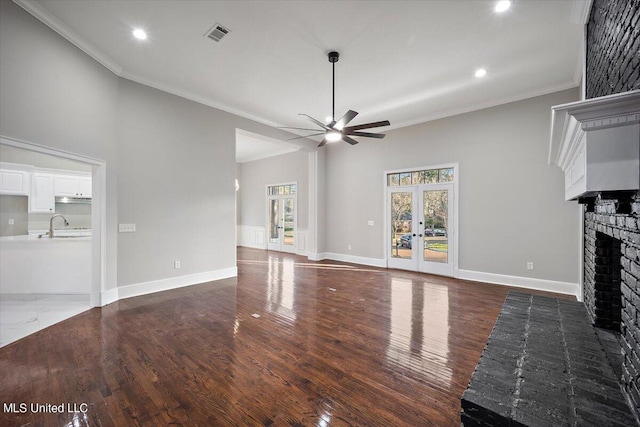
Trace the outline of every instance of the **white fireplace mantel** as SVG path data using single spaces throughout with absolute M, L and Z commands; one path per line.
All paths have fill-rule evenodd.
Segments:
M 548 163 L 558 165 L 565 174 L 565 200 L 571 200 L 605 191 L 636 190 L 640 189 L 640 90 L 626 92 L 552 107 L 550 145 Z

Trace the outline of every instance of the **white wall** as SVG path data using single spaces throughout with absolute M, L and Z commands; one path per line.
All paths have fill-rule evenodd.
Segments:
M 384 140 L 366 140 L 355 146 L 332 144 L 327 147 L 326 178 L 326 252 L 373 259 L 383 259 L 384 171 L 459 162 L 459 270 L 532 278 L 577 284 L 579 268 L 579 205 L 563 202 L 564 178 L 560 170 L 547 164 L 551 106 L 576 100 L 580 97 L 577 89 L 573 89 L 391 131 Z M 535 270 L 530 271 L 525 268 L 528 261 L 534 262 Z M 367 220 L 374 220 L 375 227 L 367 227 Z

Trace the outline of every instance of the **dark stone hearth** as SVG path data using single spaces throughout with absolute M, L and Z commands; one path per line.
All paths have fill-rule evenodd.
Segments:
M 590 425 L 625 426 L 638 425 L 620 390 L 620 384 L 590 322 L 585 306 L 578 302 L 520 293 L 510 292 L 505 302 L 467 389 L 463 394 L 461 419 L 463 426 L 567 426 Z

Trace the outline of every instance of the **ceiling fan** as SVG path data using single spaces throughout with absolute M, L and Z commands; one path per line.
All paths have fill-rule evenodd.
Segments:
M 350 122 L 359 114 L 352 110 L 348 110 L 340 119 L 336 121 L 335 116 L 335 64 L 339 59 L 339 52 L 332 51 L 328 53 L 328 59 L 332 66 L 332 114 L 330 122 L 326 124 L 306 114 L 298 114 L 306 117 L 322 129 L 314 129 L 291 127 L 279 127 L 282 129 L 291 129 L 307 131 L 315 131 L 319 133 L 303 136 L 289 139 L 292 140 L 314 136 L 325 135 L 318 147 L 322 147 L 328 142 L 336 142 L 342 140 L 354 146 L 359 142 L 351 137 L 368 137 L 382 139 L 386 135 L 381 133 L 360 132 L 360 130 L 391 125 L 388 120 L 381 121 L 352 126 L 345 126 Z

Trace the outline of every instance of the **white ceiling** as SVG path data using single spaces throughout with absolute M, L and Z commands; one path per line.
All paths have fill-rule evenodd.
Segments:
M 493 12 L 494 1 L 221 1 L 15 0 L 23 7 L 120 76 L 270 125 L 308 127 L 310 123 L 297 113 L 305 113 L 322 120 L 331 113 L 331 66 L 325 54 L 336 49 L 341 55 L 336 67 L 336 117 L 351 109 L 361 113 L 351 124 L 355 124 L 388 119 L 395 128 L 577 86 L 581 75 L 581 41 L 589 0 L 517 0 L 505 14 Z M 219 44 L 204 36 L 217 22 L 232 30 Z M 148 41 L 137 41 L 130 33 L 135 26 L 148 32 Z M 479 80 L 472 75 L 479 66 L 487 69 L 487 76 Z

